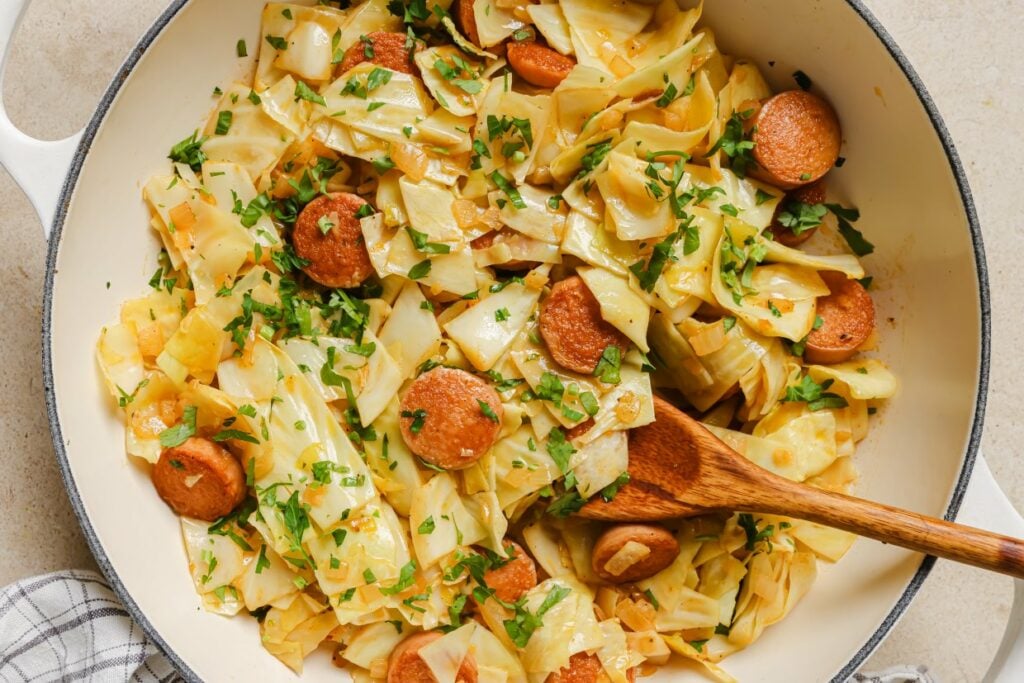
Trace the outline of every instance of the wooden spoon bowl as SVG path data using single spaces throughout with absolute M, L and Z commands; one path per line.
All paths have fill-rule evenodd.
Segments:
M 661 398 L 654 397 L 656 421 L 629 433 L 629 481 L 609 503 L 596 496 L 577 513 L 589 519 L 621 522 L 662 520 L 729 510 L 775 514 L 815 522 L 924 553 L 1024 578 L 1024 541 L 838 493 L 826 491 L 782 478 L 752 463 L 717 438 L 700 423 Z

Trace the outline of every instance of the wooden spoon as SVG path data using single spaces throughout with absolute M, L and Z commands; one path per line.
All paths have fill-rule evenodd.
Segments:
M 629 449 L 629 481 L 609 503 L 597 497 L 580 509 L 579 515 L 593 519 L 613 521 L 649 521 L 704 514 L 714 511 L 730 510 L 767 513 L 807 520 L 932 555 L 1024 578 L 1024 541 L 930 517 L 902 509 L 808 486 L 782 478 L 752 463 L 725 444 L 698 422 L 662 399 L 655 397 L 656 422 L 631 431 Z

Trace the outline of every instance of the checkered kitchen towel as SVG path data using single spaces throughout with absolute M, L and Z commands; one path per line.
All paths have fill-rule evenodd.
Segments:
M 63 681 L 169 683 L 183 680 L 159 651 L 145 636 L 98 574 L 86 571 L 67 571 L 40 576 L 14 583 L 0 591 L 0 681 L 6 683 Z M 924 667 L 901 667 L 877 673 L 856 674 L 848 683 L 939 683 Z
M 10 585 L 0 591 L 0 679 L 3 683 L 66 681 L 117 682 L 167 682 L 183 680 L 132 619 L 100 575 L 86 571 L 66 571 L 27 579 Z

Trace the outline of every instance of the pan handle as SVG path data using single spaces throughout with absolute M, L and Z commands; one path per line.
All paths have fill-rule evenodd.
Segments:
M 29 198 L 43 225 L 44 236 L 48 237 L 57 208 L 63 185 L 81 137 L 81 131 L 63 140 L 49 141 L 40 141 L 24 134 L 10 121 L 3 103 L 2 86 L 7 57 L 14 33 L 31 0 L 3 0 L 0 4 L 0 164 L 7 170 Z
M 1007 498 L 995 480 L 983 455 L 979 454 L 957 521 L 1018 538 L 1024 537 L 1024 520 Z M 998 651 L 984 679 L 984 683 L 1010 683 L 1024 680 L 1024 580 L 1014 580 L 1014 599 L 1008 624 Z

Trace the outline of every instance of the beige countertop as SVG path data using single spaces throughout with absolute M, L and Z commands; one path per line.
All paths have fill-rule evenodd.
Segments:
M 1019 0 L 865 0 L 908 56 L 937 103 L 961 154 L 975 198 L 987 249 L 993 304 L 993 364 L 983 447 L 996 476 L 1017 508 L 1024 509 L 1024 466 L 1014 455 L 1024 438 L 1019 406 L 1024 403 L 1019 337 L 1024 330 L 1024 297 L 1019 296 L 1019 264 L 1024 256 L 1024 224 L 1020 217 L 1021 180 L 1024 176 L 1024 139 L 1016 124 L 1024 105 L 1024 71 L 1019 60 L 1019 42 L 1024 33 L 1024 7 Z M 0 169 L 0 270 L 5 284 L 0 294 L 0 348 L 4 349 L 0 411 L 0 496 L 4 511 L 0 521 L 0 585 L 25 576 L 70 567 L 95 567 L 65 495 L 50 443 L 40 373 L 40 323 L 46 247 L 35 213 L 8 175 Z M 68 135 L 84 125 L 117 66 L 168 0 L 35 0 L 15 41 L 4 90 L 10 116 L 26 133 L 49 140 Z M 945 682 L 978 682 L 996 648 L 1009 612 L 1011 582 L 1007 579 L 940 561 L 899 625 L 870 660 L 869 667 L 879 668 L 901 662 L 926 663 Z

